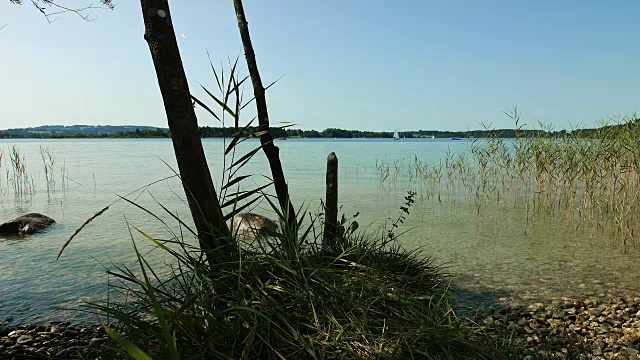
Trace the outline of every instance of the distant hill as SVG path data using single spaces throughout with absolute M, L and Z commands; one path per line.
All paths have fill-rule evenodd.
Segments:
M 35 127 L 0 130 L 0 138 L 166 138 L 171 137 L 170 129 L 147 126 L 119 125 L 46 125 Z M 454 137 L 465 138 L 512 138 L 521 136 L 528 137 L 553 137 L 571 135 L 581 138 L 600 137 L 606 134 L 623 133 L 619 130 L 632 129 L 640 130 L 640 119 L 635 119 L 622 124 L 606 125 L 593 129 L 576 129 L 569 131 L 563 130 L 557 131 L 514 129 L 476 130 L 462 131 L 448 131 L 428 130 L 404 131 L 399 133 L 402 138 L 450 138 Z M 270 128 L 273 138 L 392 138 L 392 132 L 379 132 L 330 128 L 320 131 L 276 127 Z M 204 126 L 200 128 L 200 134 L 202 138 L 233 137 L 237 131 L 232 127 L 225 128 Z M 257 127 L 251 127 L 247 129 L 247 135 L 258 132 Z
M 102 134 L 113 135 L 119 132 L 123 133 L 148 130 L 154 130 L 158 129 L 157 127 L 145 126 L 121 125 L 72 125 L 68 126 L 62 125 L 44 125 L 44 126 L 21 128 L 16 128 L 4 130 L 5 133 L 12 137 L 23 135 L 36 135 L 34 134 L 67 136 L 80 134 L 91 135 L 100 135 Z M 158 128 L 164 131 L 168 131 L 168 128 Z

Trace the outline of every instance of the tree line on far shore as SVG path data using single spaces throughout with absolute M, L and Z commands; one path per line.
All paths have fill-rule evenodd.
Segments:
M 43 131 L 38 128 L 31 128 L 0 130 L 0 138 L 171 138 L 171 130 L 164 128 L 156 128 L 142 127 L 129 131 L 97 132 L 98 126 L 83 126 L 82 130 L 60 131 Z M 421 130 L 398 132 L 401 138 L 487 138 L 548 137 L 560 137 L 571 134 L 586 138 L 593 137 L 597 129 L 577 129 L 570 131 L 562 130 L 558 131 L 542 130 L 508 129 L 453 131 Z M 338 128 L 329 128 L 322 131 L 312 130 L 293 129 L 282 127 L 274 127 L 270 129 L 273 138 L 393 138 L 393 132 L 380 132 L 342 129 Z M 232 127 L 211 127 L 205 126 L 200 128 L 200 134 L 202 138 L 232 138 L 237 131 Z M 625 124 L 604 126 L 604 128 L 623 126 L 637 125 L 639 120 L 635 119 Z M 257 132 L 257 127 L 250 127 L 248 133 L 253 133 Z

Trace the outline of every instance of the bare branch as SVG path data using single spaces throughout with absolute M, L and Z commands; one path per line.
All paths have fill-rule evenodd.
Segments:
M 112 0 L 99 0 L 102 5 L 100 6 L 95 6 L 92 4 L 79 8 L 72 8 L 61 4 L 53 0 L 30 0 L 31 4 L 41 13 L 42 13 L 48 22 L 51 23 L 57 20 L 56 15 L 60 15 L 66 13 L 72 13 L 80 17 L 85 21 L 90 21 L 94 20 L 87 12 L 94 9 L 113 9 L 114 5 Z M 11 2 L 18 5 L 23 5 L 23 0 L 8 0 Z

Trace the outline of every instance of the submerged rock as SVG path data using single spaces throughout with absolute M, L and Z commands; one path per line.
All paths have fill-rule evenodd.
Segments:
M 0 236 L 11 236 L 31 234 L 41 231 L 46 229 L 55 223 L 54 219 L 38 213 L 30 213 L 16 218 L 10 221 L 0 224 Z

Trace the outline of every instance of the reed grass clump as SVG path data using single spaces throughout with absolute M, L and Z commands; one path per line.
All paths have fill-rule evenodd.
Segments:
M 0 176 L 0 195 L 13 197 L 17 202 L 30 201 L 37 189 L 35 180 L 39 177 L 33 175 L 33 170 L 29 170 L 27 164 L 27 159 L 21 149 L 16 145 L 11 145 L 6 148 L 0 148 L 0 172 L 5 176 Z M 42 167 L 47 194 L 49 197 L 56 191 L 56 158 L 54 152 L 48 147 L 40 145 L 38 151 L 42 163 Z M 65 163 L 59 170 L 62 183 L 62 189 L 67 189 L 69 186 L 69 181 L 75 182 L 68 178 L 68 170 Z
M 180 236 L 162 241 L 134 229 L 160 249 L 171 254 L 175 262 L 165 271 L 152 268 L 133 241 L 138 259 L 138 270 L 120 266 L 109 273 L 121 281 L 112 287 L 127 301 L 116 304 L 92 304 L 92 308 L 111 321 L 114 332 L 125 336 L 129 344 L 137 344 L 152 358 L 180 359 L 187 358 L 214 359 L 258 358 L 263 359 L 315 358 L 380 359 L 435 358 L 442 359 L 505 359 L 510 357 L 496 339 L 463 324 L 454 314 L 448 303 L 446 277 L 432 259 L 417 251 L 407 251 L 397 243 L 392 229 L 367 234 L 348 230 L 357 228 L 347 224 L 336 246 L 329 248 L 320 245 L 322 235 L 315 233 L 317 217 L 310 218 L 308 227 L 301 229 L 300 236 L 286 233 L 287 218 L 280 215 L 281 232 L 266 232 L 256 246 L 246 247 L 238 243 L 237 259 L 216 266 L 212 273 L 199 252 Z
M 30 198 L 33 194 L 35 185 L 33 177 L 28 172 L 24 155 L 21 154 L 20 149 L 15 145 L 11 145 L 8 150 L 8 158 L 6 159 L 5 170 L 6 185 L 16 200 Z
M 518 108 L 508 115 L 516 122 L 516 139 L 506 139 L 498 137 L 469 141 L 466 152 L 455 154 L 449 152 L 437 165 L 421 161 L 416 155 L 414 159 L 377 163 L 377 174 L 381 186 L 389 187 L 398 185 L 417 189 L 427 197 L 436 197 L 441 201 L 445 199 L 460 199 L 471 202 L 480 211 L 489 203 L 511 206 L 524 203 L 527 219 L 543 214 L 562 215 L 577 229 L 582 228 L 613 234 L 621 243 L 625 250 L 630 246 L 634 246 L 640 227 L 640 122 L 635 115 L 613 122 L 604 123 L 597 129 L 562 132 L 552 132 L 550 127 L 542 125 L 537 133 L 518 132 L 522 127 Z
M 54 171 L 55 163 L 55 157 L 50 149 L 50 148 L 40 145 L 38 149 L 40 154 L 43 165 L 46 184 L 47 192 L 49 195 L 51 191 L 55 191 L 56 182 L 55 181 L 55 169 Z
M 222 96 L 218 97 L 205 90 L 223 110 L 220 116 L 198 99 L 193 99 L 224 125 L 225 114 L 231 118 L 237 133 L 229 143 L 225 142 L 224 173 L 218 199 L 226 219 L 232 219 L 241 211 L 248 211 L 263 203 L 278 217 L 279 231 L 271 229 L 260 233 L 255 241 L 248 242 L 235 230 L 228 242 L 234 245 L 225 261 L 209 264 L 195 238 L 196 232 L 163 206 L 167 214 L 160 216 L 138 207 L 160 221 L 169 236 L 162 240 L 133 227 L 130 231 L 172 257 L 166 268 L 153 268 L 132 234 L 132 240 L 137 259 L 136 268 L 116 264 L 108 273 L 120 281 L 110 284 L 110 298 L 120 300 L 89 305 L 89 311 L 96 312 L 111 325 L 107 330 L 127 354 L 166 359 L 267 359 L 398 358 L 505 358 L 493 339 L 474 329 L 465 326 L 457 319 L 448 303 L 447 278 L 431 258 L 417 251 L 408 251 L 397 243 L 394 231 L 407 215 L 415 194 L 408 196 L 398 219 L 391 228 L 372 233 L 357 232 L 358 225 L 342 221 L 336 245 L 322 246 L 322 216 L 305 216 L 303 209 L 297 209 L 298 218 L 290 219 L 265 191 L 267 186 L 253 182 L 250 188 L 244 187 L 251 175 L 242 175 L 241 169 L 261 148 L 237 155 L 236 147 L 247 139 L 258 136 L 239 125 L 240 87 L 244 80 L 236 77 L 234 64 L 228 80 L 214 72 Z M 180 231 L 159 219 L 167 216 L 178 223 Z M 294 227 L 289 226 L 293 220 L 298 224 Z

